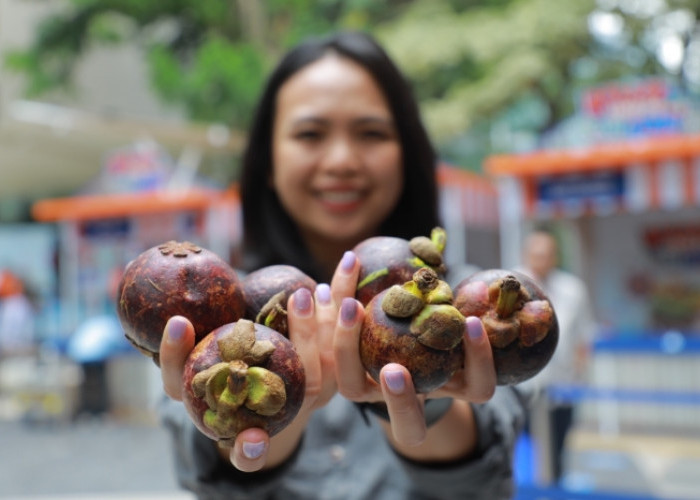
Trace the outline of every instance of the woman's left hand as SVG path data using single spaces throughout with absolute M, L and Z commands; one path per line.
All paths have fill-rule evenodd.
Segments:
M 490 344 L 479 319 L 474 317 L 466 318 L 464 333 L 465 352 L 464 369 L 460 370 L 441 388 L 429 394 L 416 394 L 409 371 L 400 364 L 390 363 L 383 367 L 380 373 L 380 383 L 375 382 L 366 372 L 360 359 L 359 348 L 359 338 L 365 312 L 361 304 L 354 299 L 354 287 L 351 294 L 347 293 L 342 298 L 333 343 L 338 391 L 348 399 L 358 402 L 385 402 L 389 413 L 391 432 L 396 443 L 403 446 L 418 446 L 426 439 L 427 429 L 424 414 L 424 399 L 449 397 L 471 403 L 485 402 L 493 396 L 496 386 L 496 374 Z M 348 275 L 339 276 L 338 270 L 333 278 L 332 287 L 338 282 L 345 283 Z M 359 266 L 356 261 L 352 271 L 356 283 Z M 346 293 L 348 287 L 344 285 Z

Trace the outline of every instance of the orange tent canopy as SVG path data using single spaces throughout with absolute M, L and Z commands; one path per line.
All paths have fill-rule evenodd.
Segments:
M 634 165 L 661 161 L 675 158 L 682 159 L 700 156 L 700 135 L 669 135 L 640 140 L 600 145 L 578 149 L 558 150 L 546 150 L 523 154 L 503 155 L 495 155 L 488 158 L 485 163 L 485 169 L 490 175 L 503 176 L 509 175 L 525 177 L 558 174 L 576 171 L 606 170 L 612 168 L 623 168 Z
M 40 200 L 33 205 L 32 214 L 35 219 L 41 222 L 53 222 L 63 220 L 90 220 L 121 217 L 126 217 L 151 213 L 187 210 L 204 210 L 216 203 L 221 203 L 239 198 L 235 189 L 223 191 L 208 189 L 191 189 L 186 191 L 157 191 L 141 193 L 86 195 L 62 198 Z

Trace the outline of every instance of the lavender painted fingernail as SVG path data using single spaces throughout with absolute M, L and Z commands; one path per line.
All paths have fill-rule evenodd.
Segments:
M 469 316 L 466 320 L 467 332 L 469 338 L 473 340 L 479 340 L 482 336 L 483 330 L 481 322 L 477 317 L 473 316 Z
M 266 448 L 266 443 L 263 441 L 255 443 L 247 442 L 243 442 L 242 448 L 243 454 L 249 459 L 256 459 L 260 457 L 264 452 Z
M 294 305 L 296 312 L 303 315 L 308 314 L 311 310 L 312 299 L 311 292 L 306 288 L 301 288 L 294 292 Z
M 389 390 L 393 393 L 398 395 L 403 393 L 405 388 L 405 382 L 402 371 L 397 370 L 385 370 L 384 375 L 385 381 Z
M 357 304 L 354 298 L 347 297 L 342 299 L 340 310 L 340 318 L 342 323 L 347 326 L 352 326 L 357 316 Z
M 183 338 L 187 325 L 184 319 L 179 317 L 173 317 L 167 322 L 166 327 L 166 333 L 168 341 L 171 342 L 177 343 Z
M 343 272 L 347 273 L 351 272 L 354 267 L 356 259 L 354 252 L 350 251 L 346 251 L 343 256 L 341 260 L 340 267 Z
M 328 284 L 322 283 L 317 285 L 316 290 L 316 296 L 319 303 L 323 305 L 328 305 L 331 301 L 331 297 L 330 288 Z

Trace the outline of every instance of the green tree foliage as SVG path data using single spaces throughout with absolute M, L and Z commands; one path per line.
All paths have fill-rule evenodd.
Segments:
M 248 124 L 254 103 L 269 67 L 285 49 L 307 35 L 324 33 L 337 28 L 365 29 L 387 17 L 386 13 L 405 2 L 395 0 L 381 3 L 368 0 L 270 0 L 266 2 L 258 0 L 160 0 L 156 2 L 137 0 L 71 0 L 68 8 L 47 18 L 41 25 L 30 48 L 11 51 L 5 61 L 12 68 L 27 75 L 26 96 L 37 97 L 52 91 L 73 91 L 72 78 L 77 62 L 90 48 L 101 44 L 138 43 L 146 55 L 150 69 L 150 78 L 156 93 L 166 101 L 183 107 L 190 119 L 200 121 L 216 121 L 243 128 Z
M 448 160 L 477 167 L 488 152 L 531 148 L 539 136 L 572 114 L 581 87 L 628 76 L 662 74 L 680 80 L 690 88 L 700 89 L 700 31 L 696 28 L 700 10 L 700 0 L 392 0 L 161 0 L 154 2 L 139 0 L 70 0 L 68 8 L 47 18 L 29 48 L 12 52 L 5 62 L 28 76 L 27 94 L 35 97 L 57 89 L 70 90 L 73 71 L 82 54 L 98 44 L 138 43 L 146 54 L 155 91 L 165 101 L 183 108 L 191 120 L 220 122 L 245 130 L 266 73 L 282 52 L 303 37 L 339 29 L 365 29 L 375 33 L 406 72 L 417 93 L 430 131 Z M 682 59 L 674 65 L 662 57 L 668 40 L 680 47 Z

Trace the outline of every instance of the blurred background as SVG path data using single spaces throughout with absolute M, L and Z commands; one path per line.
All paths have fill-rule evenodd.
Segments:
M 547 386 L 548 399 L 576 406 L 575 419 L 566 439 L 562 478 L 553 479 L 547 433 L 531 425 L 516 453 L 519 498 L 692 499 L 700 492 L 700 291 L 700 0 L 398 0 L 379 2 L 364 0 L 188 0 L 149 2 L 130 0 L 0 0 L 0 463 L 0 498 L 178 498 L 168 445 L 156 415 L 161 392 L 158 369 L 126 343 L 114 312 L 114 292 L 124 265 L 143 250 L 168 239 L 189 239 L 236 262 L 240 215 L 236 186 L 239 156 L 254 104 L 268 70 L 284 50 L 305 36 L 343 28 L 370 30 L 385 46 L 411 81 L 443 163 L 439 169 L 445 225 L 449 234 L 447 263 L 467 269 L 521 266 L 524 236 L 543 224 L 557 237 L 560 267 L 582 278 L 588 290 L 596 326 L 583 382 Z

